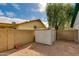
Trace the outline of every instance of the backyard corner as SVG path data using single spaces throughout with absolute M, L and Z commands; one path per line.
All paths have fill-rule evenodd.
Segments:
M 17 11 L 16 8 L 15 11 L 13 11 L 11 12 L 11 11 L 9 11 L 11 13 L 13 14 L 12 12 L 14 12 L 16 14 L 16 17 L 13 16 L 13 17 L 11 17 L 9 15 L 7 15 L 8 12 L 5 11 L 8 11 L 7 9 L 4 10 L 4 13 L 5 15 L 4 15 L 5 17 L 2 17 L 0 16 L 0 56 L 78 56 L 79 55 L 79 26 L 78 25 L 79 25 L 79 3 L 45 3 L 45 6 L 41 5 L 40 3 L 34 3 L 33 5 L 31 2 L 30 4 L 25 3 L 25 4 L 20 4 L 20 3 L 17 3 L 18 6 L 20 6 L 21 10 L 20 11 L 18 11 L 18 13 L 15 12 L 15 11 Z M 45 7 L 45 10 L 44 11 L 45 13 L 36 10 L 40 9 L 39 6 L 42 8 L 42 7 Z M 9 6 L 13 5 L 13 4 L 8 4 L 7 2 L 6 6 L 4 7 L 9 8 L 10 10 L 14 10 L 13 7 L 12 8 L 9 8 Z M 1 12 L 3 12 L 3 10 L 4 8 L 3 8 L 4 6 L 0 5 L 0 7 L 2 7 L 2 8 L 0 8 L 2 11 Z M 22 7 L 22 6 L 26 6 L 26 12 L 25 12 L 25 7 Z M 22 13 L 20 11 L 22 11 Z M 28 12 L 30 12 L 29 14 Z M 32 17 L 33 19 L 31 19 Z M 22 18 L 21 18 L 22 15 Z M 8 6 L 8 5 L 10 5 Z M 33 10 L 35 10 L 33 11 Z M 29 8 L 28 8 L 29 7 Z M 6 12 L 6 13 L 5 13 Z M 20 13 L 21 13 L 21 14 Z M 8 17 L 7 16 L 8 16 Z

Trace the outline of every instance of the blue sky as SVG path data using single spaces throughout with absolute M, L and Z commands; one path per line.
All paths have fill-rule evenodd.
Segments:
M 0 16 L 8 17 L 13 18 L 17 18 L 29 20 L 34 19 L 41 19 L 43 21 L 47 21 L 47 16 L 46 15 L 45 8 L 46 4 L 32 3 L 22 3 L 24 4 L 20 3 L 16 4 L 18 3 L 14 4 L 10 3 L 5 4 L 7 3 L 2 4 L 1 2 L 0 7 Z

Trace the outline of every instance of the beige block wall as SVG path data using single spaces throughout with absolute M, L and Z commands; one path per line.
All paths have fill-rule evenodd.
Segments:
M 7 50 L 8 49 L 7 46 L 7 30 L 3 29 L 0 29 L 0 52 L 3 51 Z
M 44 25 L 39 22 L 35 21 L 36 22 L 32 22 L 24 24 L 19 25 L 15 28 L 20 29 L 24 29 L 22 30 L 27 29 L 34 29 L 34 26 L 37 26 L 37 28 L 45 28 Z
M 60 40 L 70 40 L 74 41 L 78 39 L 78 31 L 76 30 L 64 30 L 62 31 L 57 31 L 57 39 Z
M 11 29 L 7 29 L 8 33 L 7 32 L 8 38 L 7 36 L 8 41 L 7 45 L 8 43 L 8 49 L 13 49 L 14 47 L 14 42 L 15 44 L 14 39 L 15 35 L 14 31 L 16 30 Z
M 18 44 L 23 45 L 33 41 L 34 39 L 34 30 L 23 30 L 9 29 L 0 29 L 0 52 L 11 49 L 13 49 L 17 43 Z

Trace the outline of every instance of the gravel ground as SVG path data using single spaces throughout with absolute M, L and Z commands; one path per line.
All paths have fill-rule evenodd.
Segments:
M 34 43 L 30 43 L 18 49 L 15 49 L 7 51 L 0 53 L 0 55 L 4 55 L 13 56 L 79 56 L 79 44 L 75 43 L 76 42 L 66 41 L 56 41 L 55 43 L 50 46 L 48 45 L 38 43 L 32 42 Z

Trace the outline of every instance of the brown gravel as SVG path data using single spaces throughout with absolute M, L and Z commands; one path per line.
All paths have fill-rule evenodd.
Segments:
M 0 55 L 4 55 L 13 56 L 79 56 L 79 44 L 75 43 L 76 42 L 64 41 L 56 41 L 55 43 L 51 45 L 51 46 L 38 43 L 33 42 L 33 43 L 28 44 L 18 49 L 15 49 L 7 51 L 0 53 Z

